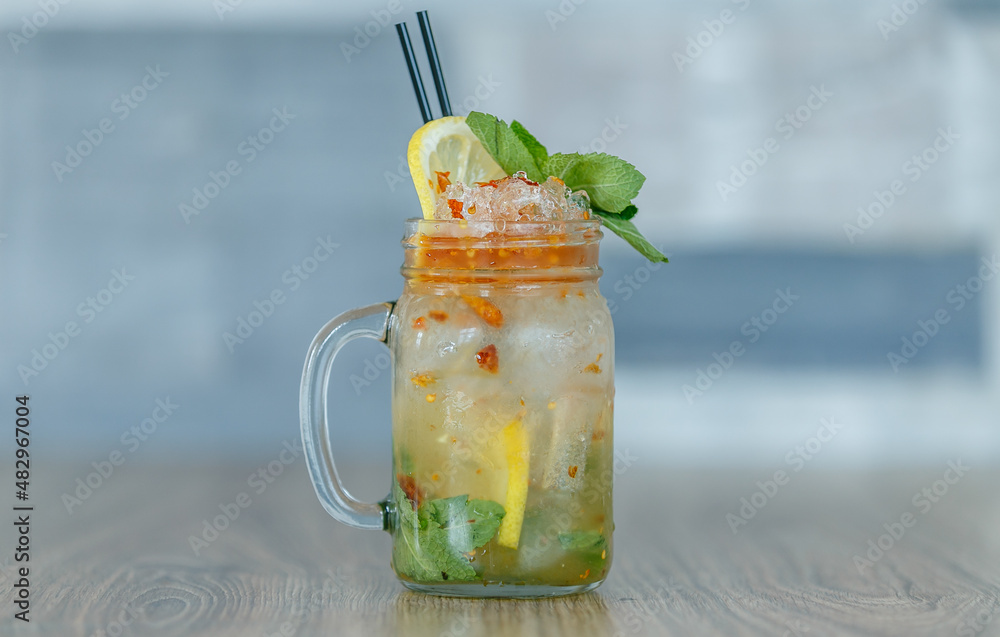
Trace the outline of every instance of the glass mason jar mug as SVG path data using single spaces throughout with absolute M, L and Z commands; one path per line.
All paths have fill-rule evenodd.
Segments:
M 594 589 L 607 577 L 612 551 L 613 396 L 614 335 L 609 309 L 597 286 L 600 225 L 598 219 L 556 222 L 444 221 L 418 219 L 406 221 L 403 293 L 397 301 L 352 310 L 330 321 L 313 340 L 305 365 L 300 394 L 301 429 L 310 476 L 323 507 L 337 520 L 359 528 L 388 530 L 393 536 L 392 566 L 406 588 L 439 595 L 478 597 L 532 597 L 571 594 Z M 393 480 L 390 495 L 380 503 L 362 503 L 349 496 L 337 477 L 327 425 L 326 387 L 334 358 L 341 347 L 358 336 L 378 339 L 389 347 L 392 357 Z

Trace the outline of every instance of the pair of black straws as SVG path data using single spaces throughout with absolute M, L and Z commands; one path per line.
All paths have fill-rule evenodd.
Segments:
M 451 116 L 452 112 L 430 23 L 427 10 L 416 12 L 430 65 L 431 71 L 442 112 L 442 116 Z M 395 24 L 423 120 L 425 124 L 432 119 L 428 100 L 405 22 Z

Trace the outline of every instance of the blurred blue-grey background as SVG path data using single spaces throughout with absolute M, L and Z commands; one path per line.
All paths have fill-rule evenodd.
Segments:
M 0 367 L 4 401 L 23 391 L 33 397 L 38 453 L 87 465 L 125 447 L 121 436 L 154 414 L 158 399 L 178 406 L 129 456 L 154 461 L 272 457 L 298 435 L 297 394 L 305 348 L 324 322 L 346 309 L 398 296 L 402 220 L 420 213 L 402 158 L 410 135 L 421 123 L 392 23 L 430 9 L 453 104 L 460 115 L 474 109 L 520 120 L 553 150 L 603 150 L 627 158 L 647 176 L 636 223 L 672 262 L 654 269 L 613 235 L 602 242 L 603 292 L 612 304 L 618 339 L 616 445 L 660 462 L 775 465 L 830 417 L 845 427 L 819 462 L 835 465 L 933 463 L 960 455 L 975 463 L 1000 459 L 1000 189 L 1000 2 L 722 0 L 626 3 L 574 0 L 488 4 L 370 0 L 350 3 L 243 1 L 5 0 L 0 9 Z M 364 342 L 338 358 L 330 388 L 344 454 L 388 454 L 388 376 L 379 344 Z M 283 300 L 241 343 L 224 338 L 277 290 Z

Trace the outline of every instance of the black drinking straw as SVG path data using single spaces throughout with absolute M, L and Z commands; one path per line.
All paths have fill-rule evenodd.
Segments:
M 442 116 L 451 116 L 452 112 L 434 39 L 427 10 L 416 12 L 430 65 L 431 71 L 442 112 Z
M 395 25 L 397 30 L 418 103 L 424 123 L 430 122 L 431 116 L 429 103 L 425 91 L 419 69 L 417 65 L 411 41 L 408 32 L 406 24 L 401 22 Z

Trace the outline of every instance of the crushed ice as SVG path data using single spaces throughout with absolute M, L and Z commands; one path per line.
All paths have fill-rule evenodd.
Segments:
M 436 201 L 435 218 L 441 220 L 462 218 L 472 221 L 504 220 L 509 221 L 562 221 L 590 218 L 590 198 L 584 190 L 573 192 L 559 179 L 550 176 L 543 184 L 528 180 L 524 172 L 518 172 L 513 176 L 487 183 L 469 186 L 459 182 L 448 185 Z

